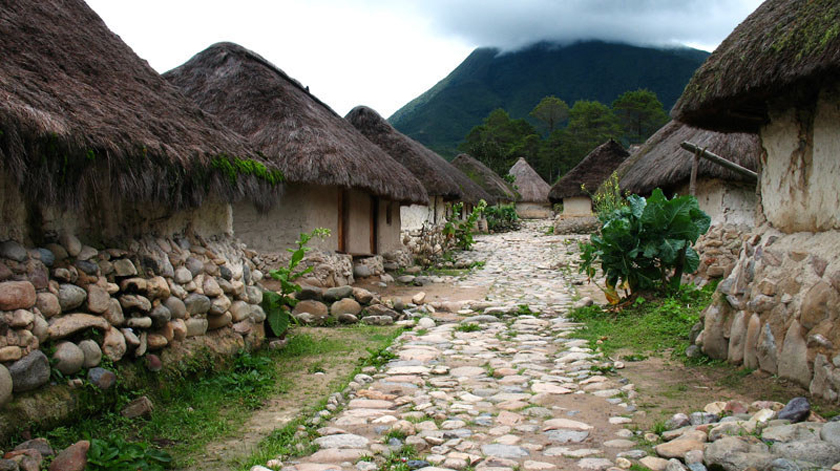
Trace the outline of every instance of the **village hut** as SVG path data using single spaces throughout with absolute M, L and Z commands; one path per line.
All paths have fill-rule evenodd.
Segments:
M 676 194 L 689 194 L 690 176 L 694 154 L 680 147 L 683 142 L 689 142 L 701 148 L 720 156 L 749 170 L 756 171 L 762 148 L 757 135 L 748 133 L 721 133 L 699 129 L 672 120 L 653 135 L 619 168 L 621 191 L 648 196 L 654 188 L 660 188 L 669 196 Z M 754 225 L 756 200 L 755 181 L 706 159 L 699 159 L 695 195 L 701 208 L 712 218 L 712 224 Z
M 126 358 L 145 360 L 151 351 L 178 365 L 200 352 L 203 359 L 233 355 L 262 341 L 266 314 L 260 306 L 262 295 L 252 258 L 232 235 L 230 202 L 246 199 L 258 208 L 268 209 L 282 190 L 282 172 L 264 160 L 242 138 L 205 113 L 132 52 L 82 0 L 8 0 L 0 8 L 0 304 L 0 309 L 27 321 L 2 324 L 0 440 L 6 441 L 28 426 L 60 423 L 78 418 L 81 406 L 62 388 L 39 389 L 50 384 L 48 357 L 52 366 L 69 376 Z M 97 354 L 78 362 L 82 340 Z M 12 398 L 25 390 L 26 397 Z
M 268 253 L 283 252 L 294 244 L 300 233 L 320 227 L 331 229 L 332 236 L 322 241 L 313 240 L 311 245 L 324 250 L 361 256 L 387 253 L 401 248 L 399 211 L 402 204 L 427 202 L 426 194 L 420 183 L 403 167 L 366 139 L 329 107 L 311 94 L 306 88 L 256 53 L 233 43 L 217 43 L 197 54 L 184 64 L 163 75 L 203 108 L 242 135 L 269 160 L 284 171 L 287 183 L 284 197 L 278 205 L 267 214 L 262 214 L 251 204 L 239 204 L 234 207 L 234 228 L 236 235 L 257 251 Z
M 363 106 L 357 106 L 347 114 L 346 119 L 366 137 L 411 171 L 423 184 L 430 198 L 429 205 L 422 204 L 403 207 L 401 213 L 403 229 L 407 231 L 413 231 L 429 225 L 433 226 L 444 222 L 451 209 L 451 203 L 460 201 L 465 203 L 465 211 L 482 200 L 494 202 L 490 195 L 440 156 L 418 142 L 399 132 L 373 109 Z
M 549 200 L 553 203 L 563 203 L 562 215 L 566 217 L 584 217 L 592 215 L 592 203 L 590 195 L 597 191 L 598 187 L 608 179 L 629 154 L 618 142 L 611 139 L 590 152 L 581 162 L 554 184 L 549 194 Z
M 268 208 L 281 189 L 281 172 L 258 157 L 243 139 L 200 110 L 124 44 L 82 0 L 58 0 L 46 2 L 8 1 L 0 12 L 0 92 L 0 216 L 0 239 L 42 244 L 59 236 L 76 234 L 90 242 L 106 242 L 152 232 L 164 236 L 189 229 L 195 234 L 230 233 L 228 202 L 247 199 L 258 209 Z
M 458 169 L 487 192 L 492 197 L 496 200 L 497 204 L 508 204 L 516 201 L 517 195 L 510 185 L 495 172 L 481 162 L 466 153 L 461 153 L 450 163 Z
M 551 217 L 552 212 L 550 203 L 548 197 L 551 188 L 527 162 L 522 156 L 518 161 L 512 166 L 508 173 L 514 177 L 514 186 L 520 197 L 516 204 L 516 210 L 518 215 L 523 218 L 547 218 Z
M 811 393 L 832 400 L 840 399 L 840 370 L 832 361 L 840 352 L 840 331 L 837 327 L 840 280 L 840 142 L 840 7 L 838 2 L 767 0 L 723 41 L 692 78 L 671 114 L 674 118 L 689 125 L 717 131 L 758 132 L 763 150 L 759 172 L 757 216 L 758 226 L 742 246 L 740 259 L 729 277 L 719 284 L 715 303 L 703 312 L 703 330 L 699 342 L 707 355 L 762 370 L 807 387 Z

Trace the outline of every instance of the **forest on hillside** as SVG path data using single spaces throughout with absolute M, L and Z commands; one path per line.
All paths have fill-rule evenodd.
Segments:
M 668 116 L 656 94 L 646 88 L 624 92 L 609 106 L 595 100 L 578 100 L 570 107 L 566 102 L 554 96 L 547 96 L 534 106 L 529 116 L 539 123 L 536 127 L 523 118 L 513 119 L 507 111 L 501 108 L 491 111 L 481 124 L 472 128 L 459 146 L 459 150 L 467 153 L 482 162 L 500 175 L 505 175 L 519 157 L 523 157 L 550 185 L 575 166 L 592 150 L 609 139 L 613 139 L 625 146 L 642 143 L 668 121 Z

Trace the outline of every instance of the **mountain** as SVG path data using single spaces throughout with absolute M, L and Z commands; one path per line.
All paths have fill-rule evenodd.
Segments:
M 554 95 L 566 101 L 570 106 L 579 99 L 596 100 L 608 105 L 624 91 L 647 88 L 655 92 L 667 110 L 671 108 L 690 78 L 709 53 L 691 48 L 654 48 L 592 41 L 563 46 L 547 43 L 539 43 L 519 51 L 503 53 L 494 48 L 479 48 L 472 52 L 457 68 L 433 87 L 395 112 L 389 119 L 395 128 L 449 158 L 457 154 L 457 146 L 467 133 L 494 109 L 502 107 L 514 118 L 527 118 L 529 113 L 544 96 Z

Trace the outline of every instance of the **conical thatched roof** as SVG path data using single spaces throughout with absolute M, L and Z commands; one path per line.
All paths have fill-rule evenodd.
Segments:
M 766 100 L 797 93 L 806 96 L 817 92 L 824 82 L 837 82 L 840 74 L 840 3 L 835 0 L 767 0 L 729 35 L 697 71 L 674 107 L 672 117 L 693 126 L 720 131 L 756 132 L 767 119 Z
M 427 196 L 421 184 L 407 170 L 370 142 L 330 108 L 313 96 L 295 80 L 254 52 L 233 43 L 217 43 L 197 54 L 184 64 L 164 74 L 166 78 L 199 104 L 202 109 L 215 115 L 224 123 L 241 134 L 272 162 L 283 170 L 289 182 L 316 184 L 362 189 L 381 197 L 404 202 L 427 202 Z
M 477 203 L 480 199 L 491 200 L 490 196 L 440 156 L 418 142 L 399 132 L 375 111 L 365 106 L 357 106 L 347 114 L 346 119 L 371 141 L 377 145 L 412 172 L 424 185 L 429 195 L 442 197 L 446 200 L 461 200 L 471 203 Z
M 551 188 L 527 162 L 522 156 L 509 170 L 509 174 L 514 176 L 517 190 L 521 197 L 519 201 L 535 203 L 548 203 L 548 195 Z
M 454 166 L 482 188 L 499 202 L 511 202 L 516 200 L 517 196 L 508 183 L 492 170 L 481 162 L 465 153 L 461 153 L 450 163 Z
M 10 174 L 29 201 L 68 207 L 95 205 L 98 198 L 113 198 L 117 200 L 162 203 L 175 210 L 198 205 L 209 192 L 230 200 L 247 195 L 261 207 L 269 205 L 281 189 L 276 168 L 254 165 L 262 161 L 241 137 L 231 132 L 181 94 L 132 51 L 82 0 L 7 0 L 0 9 L 0 167 Z M 243 175 L 256 169 L 265 178 Z M 234 156 L 241 158 L 237 166 Z
M 642 147 L 619 167 L 620 186 L 623 191 L 640 194 L 647 194 L 657 187 L 672 191 L 689 181 L 693 157 L 692 153 L 681 148 L 680 143 L 687 141 L 751 170 L 757 170 L 759 157 L 762 151 L 758 136 L 754 134 L 734 133 L 727 134 L 701 130 L 677 122 L 671 121 L 649 138 Z M 700 158 L 698 170 L 698 178 L 715 178 L 730 181 L 747 181 L 746 178 L 721 166 Z
M 630 154 L 618 143 L 611 139 L 590 152 L 584 159 L 563 177 L 555 183 L 549 194 L 549 201 L 558 202 L 564 198 L 583 196 L 589 196 L 580 186 L 585 185 L 586 191 L 594 193 L 601 184 L 607 180 L 610 176 Z

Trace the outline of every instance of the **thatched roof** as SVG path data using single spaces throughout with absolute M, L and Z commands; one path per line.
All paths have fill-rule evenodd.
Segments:
M 767 0 L 729 35 L 697 71 L 674 107 L 672 117 L 693 126 L 720 131 L 756 132 L 767 119 L 767 100 L 794 94 L 804 97 L 815 94 L 824 83 L 837 83 L 840 72 L 840 3 L 835 0 Z
M 586 191 L 594 193 L 601 184 L 607 180 L 610 176 L 629 155 L 628 151 L 615 141 L 611 139 L 590 152 L 584 159 L 564 176 L 554 184 L 549 194 L 549 200 L 553 202 L 559 202 L 564 198 L 587 196 Z M 580 187 L 585 184 L 586 192 Z
M 241 137 L 227 129 L 176 90 L 106 27 L 105 23 L 81 0 L 8 0 L 0 10 L 0 164 L 30 201 L 67 207 L 95 206 L 99 198 L 113 198 L 121 201 L 163 203 L 167 208 L 178 209 L 199 205 L 209 192 L 230 200 L 248 195 L 261 207 L 269 206 L 283 187 L 275 179 L 280 175 L 273 167 L 254 165 L 263 162 Z M 256 169 L 265 179 L 245 175 Z
M 671 121 L 653 135 L 628 159 L 618 169 L 621 190 L 639 194 L 647 194 L 657 187 L 672 191 L 685 184 L 690 178 L 693 155 L 679 146 L 682 142 L 687 141 L 751 170 L 755 171 L 762 151 L 758 136 L 754 134 L 736 133 L 727 134 L 701 130 L 677 122 Z M 705 159 L 699 159 L 698 178 L 712 178 L 730 181 L 748 181 L 743 176 Z
M 509 170 L 509 174 L 514 176 L 517 190 L 521 197 L 519 201 L 537 203 L 548 203 L 548 195 L 551 188 L 527 162 L 522 156 Z
M 511 202 L 517 200 L 517 195 L 505 180 L 484 164 L 468 154 L 462 153 L 450 162 L 454 166 L 482 188 L 499 202 Z
M 184 64 L 164 74 L 166 78 L 199 104 L 202 109 L 215 115 L 224 123 L 244 136 L 268 159 L 283 170 L 289 182 L 325 185 L 360 189 L 381 197 L 404 202 L 426 203 L 427 196 L 421 184 L 407 170 L 370 142 L 330 108 L 309 93 L 307 89 L 256 53 L 233 43 L 217 43 L 197 54 Z
M 357 106 L 347 114 L 346 119 L 371 141 L 377 145 L 412 172 L 424 185 L 429 195 L 442 197 L 446 200 L 461 200 L 471 203 L 476 203 L 481 199 L 490 200 L 490 196 L 440 156 L 418 142 L 399 132 L 375 111 L 365 106 Z

